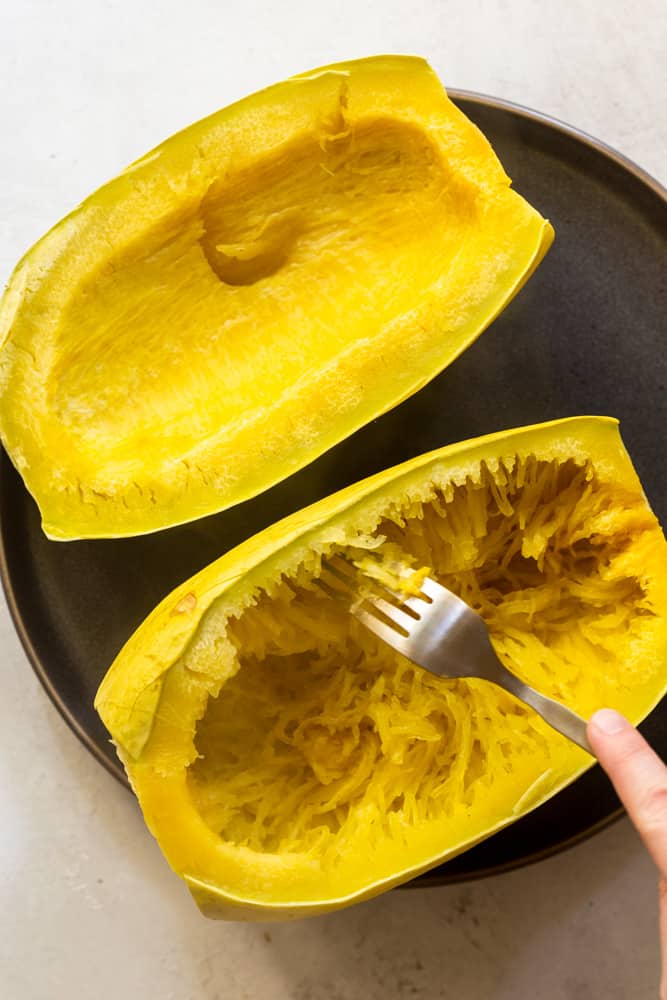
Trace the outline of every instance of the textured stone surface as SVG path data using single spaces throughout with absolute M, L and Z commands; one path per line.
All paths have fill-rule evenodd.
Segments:
M 299 924 L 271 926 L 209 923 L 200 918 L 185 889 L 169 874 L 130 797 L 93 761 L 60 720 L 33 676 L 3 606 L 0 610 L 2 696 L 0 700 L 0 981 L 7 1000 L 44 1000 L 61 997 L 251 1000 L 348 1000 L 403 997 L 517 1000 L 647 1000 L 657 995 L 657 911 L 652 868 L 627 821 L 559 857 L 508 875 L 454 888 L 397 892 L 343 913 Z M 329 9 L 318 3 L 190 3 L 132 4 L 125 0 L 94 4 L 29 0 L 3 13 L 0 34 L 0 132 L 4 139 L 0 170 L 0 279 L 4 280 L 24 249 L 91 189 L 177 128 L 264 84 L 310 66 L 380 51 L 412 51 L 427 55 L 446 83 L 515 100 L 571 122 L 616 147 L 663 180 L 667 175 L 663 61 L 667 11 L 661 2 L 584 4 L 571 0 L 549 5 L 526 0 L 460 3 L 341 0 Z

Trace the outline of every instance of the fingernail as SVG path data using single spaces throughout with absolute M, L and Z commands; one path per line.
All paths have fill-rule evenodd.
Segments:
M 616 735 L 630 727 L 630 723 L 619 713 L 610 709 L 601 709 L 594 713 L 589 723 L 608 735 Z

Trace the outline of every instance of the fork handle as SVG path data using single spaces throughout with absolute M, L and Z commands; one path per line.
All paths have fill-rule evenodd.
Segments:
M 520 680 L 498 661 L 499 670 L 497 675 L 490 679 L 513 694 L 536 711 L 550 726 L 568 738 L 590 754 L 595 756 L 588 740 L 586 732 L 587 721 L 573 711 L 562 704 L 540 693 Z

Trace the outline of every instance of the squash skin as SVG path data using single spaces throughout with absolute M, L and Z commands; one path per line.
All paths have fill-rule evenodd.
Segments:
M 552 242 L 552 227 L 515 192 L 486 139 L 448 100 L 437 78 L 422 59 L 388 56 L 330 66 L 286 81 L 228 107 L 171 138 L 99 190 L 45 236 L 19 263 L 0 307 L 0 438 L 39 506 L 46 535 L 55 539 L 131 536 L 190 521 L 252 497 L 298 469 L 423 386 L 473 342 L 527 280 Z M 115 400 L 122 394 L 118 372 L 92 335 L 75 349 L 63 371 L 63 351 L 73 336 L 66 319 L 151 231 L 203 199 L 231 163 L 240 174 L 301 137 L 323 128 L 333 142 L 340 114 L 347 125 L 380 119 L 428 142 L 447 165 L 452 181 L 469 191 L 479 217 L 462 230 L 478 275 L 446 258 L 442 273 L 420 292 L 419 301 L 405 300 L 375 329 L 366 326 L 342 350 L 315 357 L 315 337 L 301 358 L 309 378 L 286 383 L 268 406 L 255 401 L 236 423 L 228 421 L 201 434 L 189 430 L 187 406 L 169 420 L 170 406 L 182 393 L 180 382 L 164 388 L 165 419 L 161 425 L 148 417 L 140 435 L 123 440 L 123 428 L 110 417 L 90 418 L 84 400 L 66 419 L 60 411 L 73 401 L 55 402 L 69 368 L 100 365 L 100 387 L 117 385 Z M 225 370 L 219 362 L 214 396 L 226 396 Z M 169 438 L 166 428 L 179 423 L 185 427 L 183 438 Z M 159 352 L 154 352 L 158 380 L 165 380 Z M 128 382 L 128 427 L 132 420 L 132 389 Z
M 546 801 L 590 767 L 595 762 L 576 746 L 568 745 L 559 756 L 559 766 L 525 792 L 518 809 L 503 801 L 502 794 L 489 796 L 487 825 L 466 839 L 429 847 L 426 842 L 401 868 L 374 878 L 366 857 L 359 858 L 360 884 L 356 892 L 339 894 L 334 881 L 323 878 L 318 893 L 298 864 L 283 856 L 262 854 L 222 842 L 207 826 L 195 808 L 186 783 L 187 768 L 175 765 L 179 741 L 189 739 L 182 716 L 201 716 L 206 698 L 194 708 L 185 704 L 187 688 L 172 668 L 191 642 L 213 602 L 222 602 L 233 612 L 251 602 L 253 593 L 300 563 L 308 553 L 345 540 L 346 523 L 381 506 L 389 496 L 399 496 L 431 475 L 461 481 L 478 461 L 492 462 L 514 455 L 534 452 L 549 460 L 592 459 L 598 476 L 642 497 L 641 486 L 619 437 L 616 420 L 583 416 L 495 434 L 423 455 L 354 485 L 274 525 L 237 547 L 169 594 L 131 638 L 110 669 L 98 692 L 96 707 L 115 742 L 149 826 L 174 870 L 184 878 L 201 910 L 208 916 L 242 920 L 289 919 L 322 913 L 368 898 L 455 856 Z M 635 724 L 645 717 L 667 690 L 667 583 L 665 572 L 667 545 L 662 535 L 649 550 L 636 553 L 637 573 L 649 583 L 651 600 L 660 621 L 653 655 L 659 667 L 650 681 L 627 692 L 622 709 Z M 213 681 L 209 694 L 218 691 Z

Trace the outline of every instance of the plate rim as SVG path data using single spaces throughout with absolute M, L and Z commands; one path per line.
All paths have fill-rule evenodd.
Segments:
M 70 730 L 103 768 L 126 789 L 130 790 L 129 782 L 119 763 L 106 756 L 100 746 L 71 712 L 46 669 L 34 646 L 29 630 L 19 608 L 11 574 L 9 570 L 5 543 L 6 519 L 0 515 L 0 580 L 11 620 L 30 665 L 53 705 Z M 562 134 L 588 147 L 626 171 L 667 205 L 667 188 L 655 177 L 633 160 L 593 135 L 556 117 L 516 102 L 475 91 L 446 86 L 447 95 L 454 103 L 465 102 L 514 115 Z M 555 856 L 593 837 L 618 821 L 626 813 L 622 806 L 584 830 L 561 841 L 557 844 L 522 856 L 521 858 L 481 868 L 472 872 L 448 874 L 437 868 L 423 873 L 404 885 L 403 888 L 426 888 L 474 881 L 523 868 Z M 5 450 L 0 448 L 0 502 L 2 497 L 1 484 L 7 464 L 12 462 Z
M 661 199 L 667 202 L 667 188 L 657 178 L 631 158 L 586 131 L 548 114 L 518 103 L 479 92 L 456 88 L 447 88 L 447 94 L 455 103 L 460 100 L 512 113 L 536 123 L 549 127 L 591 148 L 614 162 L 652 190 Z

